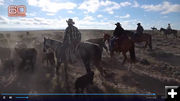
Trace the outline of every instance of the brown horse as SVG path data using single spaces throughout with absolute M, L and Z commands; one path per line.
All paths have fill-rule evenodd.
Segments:
M 134 43 L 138 43 L 145 42 L 145 44 L 144 49 L 147 48 L 148 45 L 150 47 L 148 48 L 152 50 L 152 36 L 151 35 L 147 33 L 143 33 L 142 35 L 134 35 L 134 32 L 129 31 L 125 31 L 125 34 L 129 36 Z
M 113 56 L 114 52 L 119 52 L 120 53 L 121 51 L 124 57 L 124 59 L 122 63 L 123 64 L 126 62 L 127 58 L 126 52 L 127 53 L 129 50 L 130 56 L 131 61 L 129 62 L 134 63 L 135 63 L 136 59 L 135 53 L 135 49 L 134 44 L 132 40 L 128 39 L 128 36 L 124 35 L 122 35 L 117 39 L 116 39 L 114 43 L 114 46 L 110 51 L 111 58 Z M 107 41 L 108 41 L 109 45 L 110 48 L 110 42 L 111 36 L 107 34 L 104 33 L 104 40 Z

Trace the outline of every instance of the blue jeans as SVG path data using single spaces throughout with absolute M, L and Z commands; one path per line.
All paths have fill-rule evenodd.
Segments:
M 111 38 L 109 45 L 110 43 L 110 49 L 109 49 L 111 52 L 114 47 L 114 43 L 116 39 L 116 37 L 112 37 L 112 40 Z

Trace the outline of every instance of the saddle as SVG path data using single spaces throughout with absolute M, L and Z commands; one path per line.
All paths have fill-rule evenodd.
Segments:
M 141 37 L 143 33 L 139 34 L 141 33 L 137 33 L 133 35 L 132 39 L 140 38 Z

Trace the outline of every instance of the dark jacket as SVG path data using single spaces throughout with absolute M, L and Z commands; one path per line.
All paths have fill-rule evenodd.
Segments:
M 65 31 L 65 34 L 63 43 L 68 44 L 73 44 L 81 41 L 81 34 L 77 28 L 75 26 L 71 25 L 67 27 Z
M 124 29 L 120 26 L 118 25 L 115 29 L 113 33 L 113 36 L 118 37 L 122 35 L 124 31 Z
M 138 34 L 142 34 L 144 30 L 142 26 L 140 25 L 139 25 L 136 30 L 137 35 Z

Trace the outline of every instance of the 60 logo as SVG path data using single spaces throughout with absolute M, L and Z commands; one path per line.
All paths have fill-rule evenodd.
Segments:
M 26 7 L 23 5 L 12 5 L 8 6 L 8 16 L 11 17 L 24 16 L 26 16 Z

